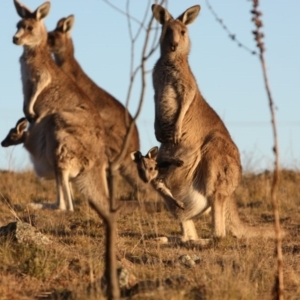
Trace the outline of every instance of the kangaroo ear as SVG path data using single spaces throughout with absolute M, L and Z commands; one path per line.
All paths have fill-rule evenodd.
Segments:
M 28 123 L 26 119 L 27 118 L 22 118 L 17 122 L 16 126 L 17 132 L 20 133 L 24 132 L 26 128 Z
M 152 10 L 154 18 L 162 25 L 163 25 L 168 21 L 173 18 L 169 12 L 166 9 L 159 5 L 155 4 L 152 5 Z
M 146 156 L 152 159 L 156 160 L 158 153 L 158 147 L 156 146 L 152 148 L 148 151 L 148 152 Z
M 134 151 L 130 153 L 131 157 L 132 160 L 137 163 L 138 162 L 141 160 L 142 156 L 141 152 L 139 151 Z
M 200 5 L 196 5 L 194 6 L 193 6 L 188 9 L 182 14 L 177 18 L 179 20 L 186 25 L 188 25 L 192 23 L 195 20 L 199 13 L 201 8 Z
M 72 15 L 68 16 L 68 17 L 64 19 L 62 30 L 65 33 L 69 32 L 73 28 L 74 22 L 74 15 Z
M 34 15 L 37 20 L 41 20 L 45 18 L 49 13 L 50 9 L 50 2 L 46 1 L 48 2 L 46 2 L 38 7 L 34 13 Z
M 25 6 L 18 1 L 16 0 L 14 0 L 14 4 L 17 12 L 18 14 L 21 18 L 28 18 L 32 17 L 32 12 Z

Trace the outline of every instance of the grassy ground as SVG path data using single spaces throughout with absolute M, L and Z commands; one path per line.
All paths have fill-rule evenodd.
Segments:
M 230 236 L 205 248 L 159 245 L 146 237 L 157 235 L 180 235 L 180 227 L 166 210 L 163 204 L 153 196 L 143 196 L 143 201 L 122 201 L 118 225 L 119 233 L 117 244 L 119 258 L 130 272 L 132 284 L 139 282 L 126 296 L 136 299 L 271 299 L 271 295 L 276 267 L 273 241 L 260 239 L 238 240 Z M 40 181 L 30 172 L 20 173 L 0 172 L 0 227 L 18 218 L 31 223 L 54 242 L 50 245 L 40 246 L 19 244 L 12 239 L 0 236 L 0 299 L 104 299 L 100 287 L 100 278 L 103 272 L 104 262 L 104 248 L 103 223 L 80 196 L 76 194 L 75 213 L 48 211 L 50 210 L 34 211 L 26 208 L 25 204 L 29 202 L 55 202 L 55 189 L 54 182 Z M 285 292 L 286 299 L 299 299 L 300 291 L 300 173 L 282 170 L 279 193 L 281 224 L 288 232 L 288 236 L 283 241 Z M 267 173 L 256 175 L 246 173 L 237 192 L 239 211 L 242 219 L 253 226 L 272 226 L 273 218 L 270 197 L 271 174 Z M 196 220 L 199 236 L 208 237 L 210 233 L 210 214 Z M 196 264 L 189 268 L 180 262 L 182 255 L 197 255 Z M 129 195 L 128 189 L 119 182 L 119 196 L 125 198 Z

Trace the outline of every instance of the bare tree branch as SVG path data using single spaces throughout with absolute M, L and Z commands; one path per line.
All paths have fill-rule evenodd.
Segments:
M 104 2 L 118 12 L 126 16 L 127 17 L 128 17 L 127 13 L 119 8 L 119 7 L 113 4 L 109 1 L 107 0 L 103 0 Z M 137 23 L 143 27 L 144 25 L 141 21 L 132 16 L 129 16 L 129 18 L 133 20 Z M 146 29 L 145 27 L 144 29 Z
M 106 264 L 105 269 L 105 275 L 108 285 L 107 289 L 108 299 L 120 299 L 120 291 L 118 282 L 117 269 L 116 245 L 117 235 L 117 219 L 118 217 L 117 202 L 115 195 L 115 185 L 114 187 L 116 172 L 119 168 L 122 161 L 127 153 L 131 135 L 135 126 L 136 121 L 141 111 L 144 101 L 146 86 L 146 75 L 147 77 L 146 64 L 147 61 L 157 48 L 158 42 L 157 28 L 156 28 L 152 44 L 152 48 L 149 49 L 149 43 L 153 29 L 153 17 L 152 15 L 147 26 L 145 24 L 150 8 L 151 1 L 149 0 L 143 19 L 141 22 L 130 15 L 129 8 L 130 0 L 127 0 L 126 13 L 106 0 L 102 0 L 127 17 L 128 27 L 131 45 L 130 81 L 126 101 L 126 107 L 127 109 L 131 96 L 131 92 L 137 76 L 140 71 L 141 77 L 141 84 L 139 102 L 136 112 L 131 122 L 127 122 L 128 126 L 121 150 L 116 159 L 110 164 L 108 172 L 109 172 L 110 196 L 109 209 L 105 210 L 96 203 L 91 200 L 89 201 L 90 205 L 103 220 L 106 226 L 106 241 L 105 260 Z M 135 44 L 140 35 L 141 35 L 142 29 L 145 29 L 145 37 L 139 65 L 134 69 L 135 48 Z M 131 21 L 136 21 L 139 25 L 136 34 L 133 34 Z M 165 2 L 165 0 L 161 0 L 161 4 Z
M 253 8 L 251 12 L 253 16 L 252 20 L 256 28 L 253 32 L 255 41 L 257 46 L 259 50 L 259 56 L 262 68 L 266 92 L 268 97 L 269 105 L 271 116 L 271 121 L 273 133 L 274 145 L 273 149 L 275 157 L 273 179 L 271 190 L 271 196 L 273 208 L 274 217 L 275 221 L 276 241 L 277 267 L 277 274 L 275 277 L 274 292 L 273 299 L 284 300 L 284 287 L 283 266 L 282 243 L 282 232 L 280 223 L 277 194 L 279 178 L 279 151 L 278 140 L 277 127 L 274 103 L 271 93 L 266 66 L 264 55 L 265 48 L 262 40 L 264 35 L 261 31 L 263 24 L 260 18 L 262 14 L 258 9 L 259 0 L 253 0 Z
M 228 34 L 229 38 L 234 42 L 240 47 L 248 52 L 253 55 L 257 55 L 257 52 L 254 50 L 252 50 L 241 42 L 240 41 L 235 34 L 230 31 L 224 22 L 218 15 L 213 8 L 210 3 L 209 0 L 205 0 L 207 6 L 210 11 L 215 18 L 216 20 L 227 34 Z

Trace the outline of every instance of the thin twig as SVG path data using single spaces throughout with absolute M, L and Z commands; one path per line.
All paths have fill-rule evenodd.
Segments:
M 284 300 L 284 287 L 283 266 L 282 243 L 282 233 L 280 223 L 278 202 L 277 195 L 278 186 L 279 178 L 279 151 L 278 140 L 277 127 L 274 103 L 272 96 L 267 74 L 266 64 L 264 56 L 264 50 L 265 52 L 264 44 L 262 40 L 264 36 L 261 30 L 263 25 L 260 18 L 262 14 L 258 9 L 259 0 L 253 0 L 253 8 L 251 12 L 253 16 L 252 20 L 254 23 L 256 28 L 253 32 L 256 43 L 259 50 L 259 56 L 262 68 L 266 92 L 268 97 L 269 105 L 271 116 L 271 121 L 273 133 L 274 145 L 273 149 L 275 157 L 273 179 L 271 190 L 271 196 L 273 208 L 274 217 L 275 221 L 276 243 L 277 265 L 277 274 L 275 278 L 274 293 L 274 299 L 279 300 Z
M 140 25 L 145 29 L 147 29 L 143 27 L 144 25 L 141 21 L 136 18 L 132 16 L 128 16 L 126 12 L 122 10 L 117 6 L 113 4 L 109 1 L 107 0 L 103 0 L 104 2 L 118 12 L 126 16 L 127 17 L 128 17 Z
M 210 11 L 215 18 L 216 20 L 227 34 L 228 34 L 229 38 L 234 42 L 240 47 L 249 53 L 253 55 L 257 55 L 257 52 L 254 50 L 252 50 L 244 44 L 237 38 L 236 34 L 232 33 L 228 28 L 224 22 L 218 15 L 213 8 L 210 3 L 209 0 L 205 0 L 207 6 Z
M 16 212 L 11 205 L 4 195 L 0 192 L 0 195 L 3 199 L 8 207 L 9 210 L 12 215 L 19 221 L 21 221 Z
M 109 172 L 110 194 L 109 209 L 106 209 L 91 200 L 89 201 L 90 205 L 104 221 L 106 228 L 105 267 L 105 274 L 108 284 L 108 289 L 107 291 L 109 299 L 120 299 L 120 291 L 118 283 L 117 270 L 117 259 L 115 250 L 117 237 L 117 217 L 118 219 L 117 201 L 115 195 L 115 178 L 116 172 L 119 168 L 121 163 L 127 154 L 127 150 L 130 142 L 130 138 L 134 128 L 137 119 L 140 114 L 143 104 L 145 95 L 146 83 L 146 78 L 147 74 L 146 69 L 146 62 L 150 56 L 154 53 L 154 49 L 150 49 L 148 54 L 149 41 L 151 37 L 153 18 L 152 16 L 147 26 L 144 25 L 147 14 L 145 14 L 143 22 L 138 21 L 140 25 L 136 34 L 134 35 L 132 31 L 131 20 L 137 21 L 129 13 L 129 0 L 127 3 L 127 12 L 124 12 L 110 3 L 108 0 L 102 0 L 110 5 L 119 12 L 125 14 L 128 20 L 128 25 L 131 42 L 131 51 L 130 82 L 126 102 L 126 109 L 129 102 L 134 81 L 139 71 L 141 72 L 141 82 L 142 80 L 141 90 L 138 107 L 136 112 L 128 127 L 124 138 L 122 147 L 120 152 L 114 161 L 110 164 L 108 172 Z M 144 44 L 142 52 L 140 65 L 134 70 L 134 55 L 135 57 L 134 47 L 136 40 L 139 36 L 143 28 L 146 29 Z M 157 38 L 157 34 L 155 34 L 155 38 Z M 163 4 L 164 0 L 161 1 Z

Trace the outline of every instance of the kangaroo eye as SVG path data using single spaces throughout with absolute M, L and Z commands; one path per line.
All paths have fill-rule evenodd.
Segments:
M 27 28 L 28 31 L 32 31 L 33 29 L 33 27 L 29 25 Z
M 150 167 L 149 170 L 152 171 L 153 171 L 153 167 Z
M 184 36 L 186 32 L 187 31 L 182 30 L 181 33 L 182 36 Z

